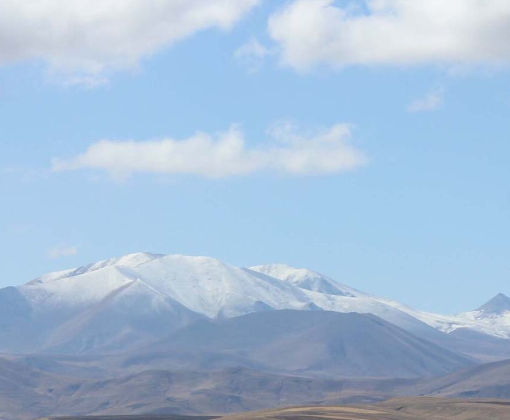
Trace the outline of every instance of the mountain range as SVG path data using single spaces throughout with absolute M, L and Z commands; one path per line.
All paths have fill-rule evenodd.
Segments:
M 318 310 L 346 313 L 352 312 L 375 315 L 411 333 L 440 345 L 456 349 L 476 357 L 502 358 L 510 331 L 510 299 L 500 295 L 476 311 L 455 315 L 437 315 L 416 310 L 396 301 L 364 293 L 311 270 L 294 268 L 280 264 L 243 268 L 233 266 L 212 258 L 138 253 L 108 260 L 75 269 L 45 275 L 22 286 L 0 289 L 0 352 L 49 352 L 82 353 L 125 350 L 164 336 L 200 319 L 224 319 L 256 312 L 287 309 L 311 311 Z M 486 339 L 492 343 L 486 355 L 469 351 L 469 334 Z
M 302 403 L 377 401 L 400 395 L 425 395 L 507 397 L 508 382 L 504 378 L 510 356 L 510 299 L 501 294 L 474 311 L 455 315 L 442 315 L 423 312 L 396 301 L 362 292 L 309 269 L 300 269 L 281 264 L 272 264 L 253 267 L 236 267 L 212 258 L 140 253 L 103 261 L 79 268 L 44 275 L 22 286 L 0 288 L 0 419 L 17 420 L 59 414 L 139 414 L 149 413 L 216 414 Z

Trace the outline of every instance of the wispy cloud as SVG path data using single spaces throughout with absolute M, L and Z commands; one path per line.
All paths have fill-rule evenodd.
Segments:
M 408 112 L 430 112 L 434 111 L 438 109 L 442 106 L 444 99 L 444 89 L 435 89 L 426 94 L 424 97 L 417 100 L 411 103 L 408 108 Z
M 67 75 L 65 83 L 75 84 L 82 83 L 89 87 L 105 81 L 108 74 L 138 65 L 141 59 L 154 53 L 202 30 L 212 28 L 229 29 L 249 11 L 258 4 L 260 0 L 105 0 L 98 1 L 64 0 L 26 1 L 21 0 L 0 0 L 0 65 L 30 60 L 41 60 L 47 63 L 53 72 Z
M 294 124 L 276 124 L 270 132 L 269 139 L 258 146 L 251 147 L 247 146 L 244 133 L 238 126 L 232 126 L 228 131 L 216 134 L 198 133 L 184 140 L 178 140 L 170 138 L 148 141 L 122 141 L 102 140 L 90 146 L 84 153 L 69 159 L 54 159 L 52 169 L 57 172 L 85 169 L 98 169 L 107 170 L 115 179 L 124 179 L 135 173 L 174 174 L 184 174 L 195 175 L 211 178 L 222 178 L 246 175 L 258 172 L 268 171 L 286 173 L 292 175 L 312 175 L 331 174 L 354 169 L 367 163 L 366 155 L 352 144 L 351 126 L 347 124 L 337 124 L 329 128 L 301 133 Z
M 77 255 L 79 250 L 77 246 L 57 246 L 52 248 L 47 251 L 47 255 L 48 257 L 53 259 L 57 259 L 62 257 L 73 256 Z
M 248 70 L 248 72 L 253 74 L 258 72 L 261 68 L 265 60 L 268 56 L 272 54 L 271 50 L 262 44 L 256 39 L 252 38 L 250 41 L 243 45 L 235 51 L 234 56 L 238 62 Z
M 397 0 L 368 0 L 364 9 L 353 6 L 353 2 L 337 2 L 333 0 L 294 0 L 287 3 L 269 19 L 269 33 L 279 46 L 283 63 L 302 71 L 321 63 L 338 68 L 351 65 L 409 65 L 432 64 L 461 65 L 508 65 L 510 61 L 510 2 L 506 0 L 417 0 L 413 1 Z

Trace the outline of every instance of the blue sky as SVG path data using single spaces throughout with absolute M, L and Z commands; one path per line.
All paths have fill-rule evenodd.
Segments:
M 57 45 L 49 52 L 32 40 L 16 39 L 17 45 L 31 44 L 16 56 L 0 49 L 0 163 L 2 286 L 22 284 L 42 274 L 136 251 L 213 256 L 240 266 L 277 262 L 315 269 L 358 289 L 394 298 L 421 309 L 450 313 L 473 309 L 500 291 L 510 295 L 510 189 L 509 185 L 510 79 L 504 60 L 509 51 L 493 49 L 489 57 L 481 45 L 462 42 L 465 32 L 441 34 L 445 27 L 431 18 L 430 29 L 462 46 L 445 52 L 441 45 L 429 45 L 412 28 L 413 13 L 439 13 L 440 2 L 431 1 L 430 10 L 401 10 L 397 0 L 388 1 L 402 21 L 398 29 L 415 37 L 410 52 L 406 46 L 369 51 L 377 34 L 368 26 L 360 28 L 370 41 L 348 41 L 352 24 L 373 25 L 362 18 L 379 17 L 377 9 L 356 9 L 350 18 L 334 19 L 345 3 L 322 0 L 268 1 L 243 0 L 246 8 L 226 21 L 209 23 L 158 43 L 140 46 L 140 54 L 124 59 L 125 51 L 93 51 L 78 43 L 73 50 Z M 163 160 L 163 169 L 155 170 L 162 139 L 186 145 L 197 132 L 207 133 L 212 149 L 177 152 L 184 169 Z M 215 146 L 231 128 L 244 139 L 243 151 L 232 159 L 214 158 Z M 470 7 L 472 32 L 491 46 L 506 33 L 478 33 L 476 1 L 454 0 L 451 5 Z M 503 11 L 510 15 L 510 8 L 497 0 L 491 0 L 484 16 Z M 309 14 L 299 15 L 297 7 L 313 6 L 321 18 L 308 23 Z M 315 34 L 325 51 L 304 44 L 300 37 Z M 87 152 L 102 139 L 115 149 L 98 148 L 99 158 Z M 321 143 L 334 126 L 345 127 L 345 133 Z M 0 37 L 12 42 L 19 33 L 0 30 Z M 137 147 L 134 159 L 124 149 L 129 140 Z M 214 0 L 224 12 L 233 2 Z M 156 157 L 145 149 L 149 140 L 155 144 Z M 130 42 L 130 28 L 116 42 Z M 294 165 L 296 156 L 304 155 L 306 163 Z M 20 19 L 28 19 L 31 10 L 23 10 Z M 66 170 L 57 170 L 56 162 L 65 162 Z M 139 155 L 149 163 L 137 167 Z M 196 0 L 188 6 L 200 8 L 201 0 Z M 333 31 L 318 30 L 332 24 Z M 135 10 L 138 0 L 129 0 Z

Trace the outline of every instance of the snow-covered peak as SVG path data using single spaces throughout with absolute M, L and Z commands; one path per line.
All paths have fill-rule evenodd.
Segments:
M 104 313 L 106 307 L 116 312 L 121 301 L 124 313 L 153 313 L 156 317 L 159 307 L 165 307 L 165 313 L 181 306 L 190 313 L 211 318 L 232 317 L 253 312 L 283 309 L 314 310 L 318 309 L 342 312 L 371 313 L 407 329 L 422 328 L 423 323 L 448 333 L 460 328 L 466 328 L 500 337 L 510 337 L 510 299 L 503 295 L 498 296 L 478 311 L 452 316 L 445 316 L 421 312 L 393 300 L 363 293 L 312 270 L 292 267 L 284 264 L 275 264 L 246 268 L 237 267 L 213 258 L 193 256 L 139 253 L 102 261 L 75 269 L 46 275 L 16 289 L 34 313 L 49 325 L 53 322 L 57 324 L 70 317 L 88 313 Z
M 302 289 L 309 290 L 315 292 L 333 295 L 349 297 L 363 296 L 364 294 L 350 287 L 337 282 L 330 278 L 313 270 L 301 268 L 297 268 L 284 264 L 271 264 L 251 267 L 249 269 L 284 281 Z
M 505 313 L 510 311 L 510 298 L 502 293 L 500 293 L 476 310 L 484 315 L 487 316 L 501 315 Z
M 66 278 L 74 277 L 100 270 L 108 267 L 117 266 L 132 268 L 134 268 L 140 265 L 165 256 L 162 254 L 155 254 L 144 252 L 139 253 L 134 253 L 119 257 L 104 260 L 84 266 L 68 270 L 57 272 L 47 274 L 38 278 L 31 282 L 31 284 L 35 284 L 46 283 L 59 280 Z
M 234 316 L 262 310 L 275 309 L 301 309 L 310 304 L 309 298 L 298 288 L 293 287 L 274 278 L 247 269 L 236 267 L 213 258 L 205 257 L 194 257 L 179 255 L 169 255 L 139 267 L 136 271 L 143 277 L 146 283 L 194 311 L 210 317 Z
M 135 268 L 135 267 L 165 256 L 162 254 L 154 254 L 145 252 L 141 252 L 125 255 L 125 256 L 108 259 L 79 268 L 73 271 L 73 275 L 78 275 L 99 270 L 111 266 L 122 266 L 131 268 Z
M 263 310 L 280 309 L 307 309 L 311 304 L 310 298 L 301 289 L 269 276 L 243 268 L 232 266 L 214 258 L 178 255 L 131 254 L 126 256 L 103 261 L 76 269 L 47 275 L 18 288 L 21 293 L 36 310 L 44 312 L 53 308 L 82 310 L 97 304 L 124 289 L 134 282 L 138 282 L 144 286 L 143 292 L 163 296 L 179 303 L 191 311 L 211 318 L 236 316 Z

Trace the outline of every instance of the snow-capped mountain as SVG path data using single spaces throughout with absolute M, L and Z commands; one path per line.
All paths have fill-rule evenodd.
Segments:
M 499 316 L 504 315 L 510 311 L 510 298 L 500 292 L 499 294 L 476 310 L 487 317 L 494 316 Z
M 5 309 L 12 306 L 13 310 L 2 309 L 4 327 L 0 323 L 0 351 L 29 352 L 43 350 L 70 352 L 80 352 L 99 349 L 114 350 L 137 345 L 142 342 L 165 335 L 201 317 L 214 318 L 230 317 L 255 312 L 278 309 L 313 309 L 313 303 L 303 290 L 269 276 L 243 268 L 235 267 L 211 258 L 174 255 L 169 256 L 141 253 L 104 261 L 76 269 L 48 274 L 17 288 L 0 289 L 0 303 L 5 302 Z
M 101 302 L 112 294 L 137 285 L 138 295 L 147 294 L 153 296 L 153 309 L 157 310 L 158 302 L 162 299 L 171 299 L 192 311 L 213 318 L 224 316 L 231 317 L 265 309 L 303 309 L 309 302 L 308 296 L 299 289 L 271 277 L 243 268 L 234 267 L 212 258 L 175 255 L 134 254 L 122 258 L 109 260 L 74 270 L 46 275 L 18 288 L 22 295 L 40 312 L 57 308 L 62 311 L 74 311 L 88 308 Z
M 246 268 L 235 267 L 212 258 L 141 253 L 108 260 L 71 270 L 48 274 L 17 288 L 0 289 L 0 351 L 28 352 L 42 350 L 73 352 L 127 348 L 167 334 L 201 318 L 228 318 L 255 312 L 286 309 L 303 310 L 319 310 L 373 314 L 414 334 L 438 343 L 444 341 L 445 334 L 460 329 L 467 329 L 498 337 L 510 337 L 510 325 L 508 313 L 488 315 L 487 308 L 456 316 L 445 316 L 421 312 L 395 301 L 363 293 L 314 271 L 276 264 Z M 496 304 L 490 306 L 500 310 L 504 299 L 498 298 Z
M 454 315 L 440 315 L 417 310 L 394 300 L 365 293 L 340 283 L 326 276 L 312 270 L 295 268 L 284 264 L 271 264 L 253 267 L 251 269 L 272 276 L 306 290 L 320 293 L 328 296 L 311 296 L 315 304 L 326 310 L 345 312 L 371 313 L 416 333 L 417 325 L 404 315 L 408 315 L 414 321 L 418 321 L 444 333 L 449 333 L 461 329 L 467 329 L 501 338 L 510 338 L 510 298 L 500 294 L 475 311 Z
M 303 290 L 314 305 L 322 310 L 347 313 L 352 312 L 364 314 L 374 314 L 406 330 L 434 341 L 441 341 L 442 337 L 438 330 L 426 322 L 430 316 L 419 312 L 398 302 L 365 293 L 338 282 L 322 274 L 312 270 L 292 267 L 284 264 L 271 264 L 259 266 L 250 267 L 251 270 L 269 275 Z
M 340 283 L 330 278 L 312 270 L 306 269 L 300 269 L 289 266 L 285 264 L 271 264 L 251 267 L 250 269 L 281 280 L 303 289 L 320 293 L 348 297 L 357 297 L 366 296 L 365 294 L 346 285 Z
M 505 295 L 500 293 L 476 310 L 471 312 L 461 313 L 457 318 L 461 326 L 458 328 L 487 333 L 497 337 L 506 339 L 510 338 L 510 298 Z

